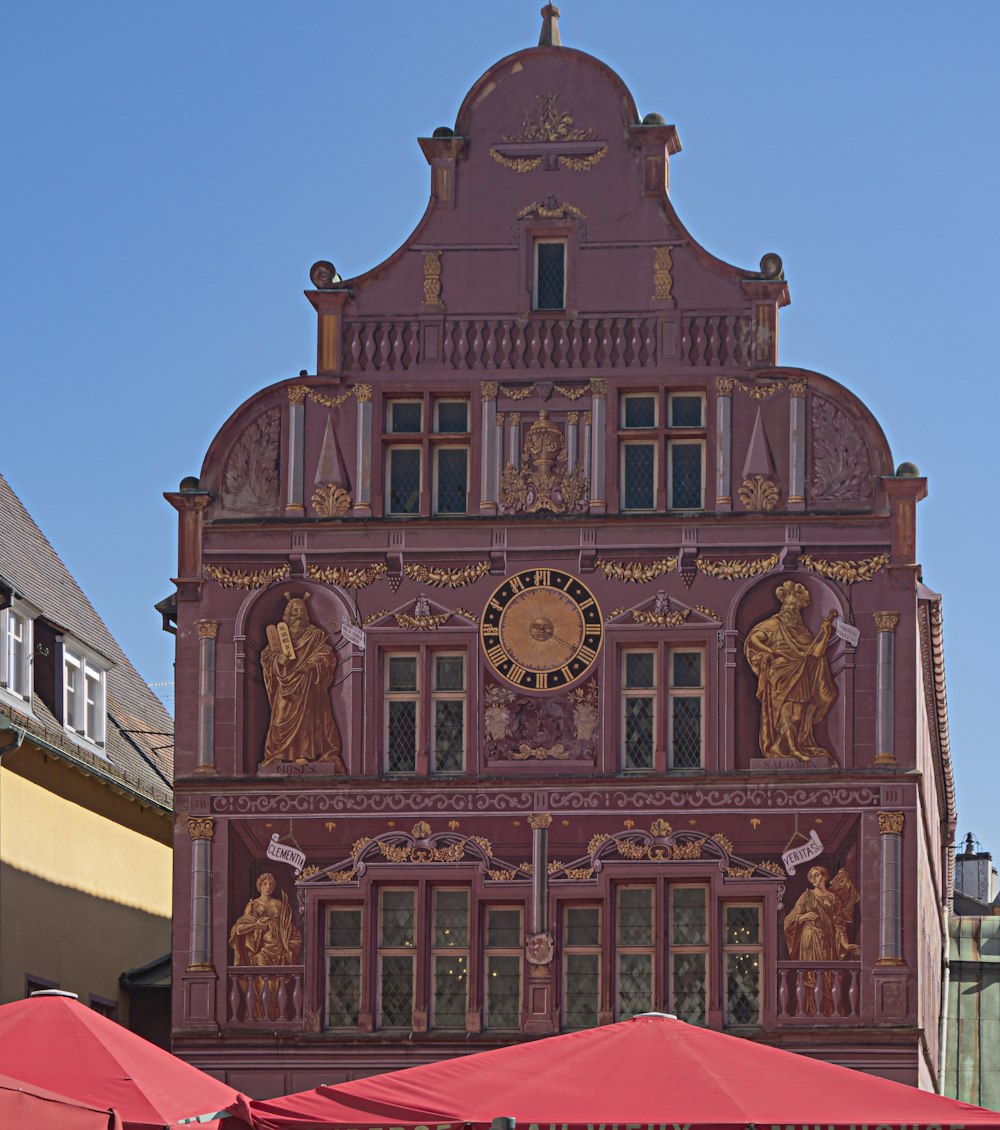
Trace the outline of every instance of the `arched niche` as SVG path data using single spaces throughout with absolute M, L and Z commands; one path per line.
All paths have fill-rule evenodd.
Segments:
M 777 617 L 783 606 L 777 592 L 783 586 L 802 585 L 808 595 L 809 603 L 800 609 L 801 622 L 814 640 L 827 614 L 835 610 L 839 619 L 847 619 L 849 611 L 839 591 L 815 573 L 801 571 L 769 574 L 746 589 L 736 608 L 735 625 L 738 635 L 734 697 L 735 767 L 739 769 L 785 769 L 828 769 L 845 768 L 853 764 L 853 730 L 849 723 L 853 707 L 854 650 L 832 630 L 824 653 L 835 695 L 824 716 L 816 719 L 812 727 L 816 745 L 832 754 L 829 761 L 820 757 L 807 761 L 766 756 L 761 747 L 761 726 L 762 704 L 758 697 L 759 679 L 746 655 L 747 637 L 759 626 Z M 791 670 L 785 667 L 776 677 L 774 694 L 766 696 L 774 718 L 784 703 L 795 701 L 803 692 L 800 686 L 794 689 L 788 687 Z M 802 676 L 806 682 L 819 678 L 813 668 Z M 810 701 L 814 705 L 822 701 L 822 692 L 813 695 Z
M 354 681 L 361 676 L 355 661 L 355 648 L 342 634 L 344 620 L 353 623 L 354 618 L 346 598 L 332 586 L 297 578 L 282 581 L 250 595 L 241 608 L 236 625 L 236 660 L 238 717 L 237 732 L 237 771 L 245 775 L 341 777 L 352 772 L 352 751 L 355 745 Z M 309 623 L 325 635 L 336 663 L 327 692 L 312 703 L 312 720 L 328 705 L 340 740 L 339 754 L 344 769 L 334 760 L 281 761 L 264 766 L 265 745 L 272 716 L 262 665 L 262 654 L 268 646 L 268 626 L 277 627 L 291 599 L 305 601 Z

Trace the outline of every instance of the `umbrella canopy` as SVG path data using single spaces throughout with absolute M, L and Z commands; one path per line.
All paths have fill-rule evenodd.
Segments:
M 722 1130 L 823 1126 L 822 1130 L 869 1127 L 1000 1127 L 1000 1114 L 904 1085 L 658 1015 L 649 1015 L 610 1025 L 420 1066 L 268 1101 L 242 1103 L 231 1108 L 258 1130 L 314 1130 L 343 1127 L 400 1127 L 468 1122 L 482 1126 L 503 1115 L 516 1119 L 518 1130 L 633 1130 Z
M 122 1130 L 117 1113 L 112 1110 L 101 1110 L 56 1093 L 0 1075 L 0 1125 L 7 1127 L 29 1127 L 33 1130 Z
M 0 1006 L 0 1061 L 6 1074 L 18 1081 L 53 1090 L 76 1101 L 107 1111 L 112 1106 L 120 1115 L 124 1130 L 157 1130 L 197 1112 L 221 1110 L 234 1101 L 238 1092 L 218 1081 L 67 996 L 40 996 Z M 3 1120 L 2 1125 L 35 1125 L 31 1120 L 20 1124 Z

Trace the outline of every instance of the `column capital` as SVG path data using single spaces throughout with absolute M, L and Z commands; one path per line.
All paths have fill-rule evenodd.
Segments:
M 591 378 L 589 383 L 592 395 L 596 397 L 606 397 L 607 393 L 607 386 L 608 382 L 606 378 Z
M 546 829 L 551 826 L 553 819 L 552 815 L 548 813 L 536 813 L 528 816 L 528 823 L 530 828 L 534 830 L 539 829 Z
M 789 382 L 789 393 L 792 398 L 804 398 L 807 391 L 808 383 L 806 378 L 799 378 Z
M 309 392 L 308 386 L 303 385 L 294 385 L 287 388 L 288 401 L 291 405 L 296 406 L 303 404 Z
M 195 621 L 195 629 L 199 639 L 216 639 L 220 622 L 217 620 L 204 619 Z
M 898 624 L 900 617 L 899 613 L 888 611 L 875 611 L 873 615 L 877 632 L 883 632 L 894 633 Z
M 737 383 L 735 378 L 726 376 L 720 376 L 716 378 L 716 387 L 717 393 L 721 396 L 731 396 Z
M 371 402 L 373 394 L 373 386 L 369 383 L 361 383 L 353 385 L 352 391 L 358 403 L 366 403 Z
M 903 831 L 905 819 L 905 814 L 901 811 L 884 811 L 878 813 L 878 818 L 880 835 L 901 835 Z
M 202 840 L 211 841 L 214 837 L 215 819 L 210 817 L 201 817 L 189 816 L 187 822 L 188 834 L 193 841 Z
M 496 401 L 499 393 L 499 384 L 495 381 L 484 381 L 480 384 L 482 399 L 489 401 Z

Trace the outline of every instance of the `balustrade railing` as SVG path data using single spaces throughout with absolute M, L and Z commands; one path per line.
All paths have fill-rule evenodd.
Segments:
M 818 1017 L 828 1020 L 860 1020 L 860 998 L 861 964 L 856 962 L 809 961 L 785 961 L 777 963 L 777 1012 L 779 1020 L 804 1020 Z
M 303 1020 L 303 966 L 247 966 L 228 969 L 228 1010 L 230 1023 L 252 1026 L 299 1026 Z

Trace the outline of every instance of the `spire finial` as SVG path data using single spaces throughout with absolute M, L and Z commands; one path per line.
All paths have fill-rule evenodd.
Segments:
M 558 23 L 560 12 L 554 4 L 548 3 L 541 10 L 543 21 L 539 41 L 539 46 L 561 46 L 561 40 Z

